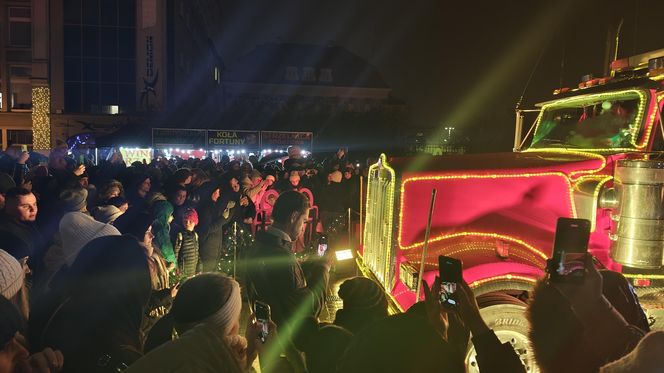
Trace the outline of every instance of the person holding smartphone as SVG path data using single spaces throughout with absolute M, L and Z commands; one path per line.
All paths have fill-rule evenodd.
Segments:
M 431 287 L 423 280 L 426 314 L 430 323 L 448 342 L 456 346 L 460 346 L 464 350 L 467 343 L 467 333 L 451 334 L 452 319 L 458 319 L 466 330 L 472 334 L 472 340 L 477 353 L 477 361 L 482 373 L 498 373 L 511 372 L 525 373 L 525 369 L 510 343 L 501 343 L 493 330 L 489 328 L 483 319 L 475 296 L 472 290 L 462 277 L 462 264 L 460 260 L 444 256 L 439 256 L 439 276 L 434 281 Z
M 291 364 L 304 369 L 302 358 L 290 341 L 293 332 L 297 330 L 303 318 L 307 316 L 318 316 L 324 304 L 330 269 L 333 258 L 329 251 L 324 257 L 312 264 L 310 273 L 307 277 L 293 252 L 293 244 L 304 232 L 309 214 L 309 203 L 303 194 L 295 191 L 289 191 L 281 194 L 276 201 L 272 213 L 273 224 L 264 231 L 257 232 L 255 245 L 247 252 L 247 263 L 248 291 L 251 301 L 260 300 L 270 305 L 272 318 L 283 333 L 286 341 L 286 353 Z

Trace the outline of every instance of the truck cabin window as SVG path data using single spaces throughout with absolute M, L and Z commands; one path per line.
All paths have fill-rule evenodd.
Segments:
M 545 108 L 542 113 L 539 125 L 533 139 L 531 148 L 568 148 L 587 149 L 610 148 L 631 148 L 637 139 L 633 139 L 633 134 L 639 136 L 638 127 L 641 123 L 635 123 L 641 99 L 637 93 L 632 93 L 615 98 L 604 98 L 600 100 L 591 97 L 586 100 L 574 100 L 558 105 L 554 104 Z

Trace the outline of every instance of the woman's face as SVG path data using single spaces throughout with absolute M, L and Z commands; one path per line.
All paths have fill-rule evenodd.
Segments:
M 235 192 L 239 192 L 240 190 L 240 186 L 238 180 L 234 178 L 232 178 L 230 182 L 230 185 L 233 191 Z
M 143 194 L 147 194 L 150 191 L 151 187 L 151 180 L 148 178 L 143 181 L 143 182 L 139 187 L 139 192 Z

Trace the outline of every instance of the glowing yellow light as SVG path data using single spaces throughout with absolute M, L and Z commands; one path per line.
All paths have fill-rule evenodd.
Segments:
M 470 231 L 466 232 L 462 232 L 430 238 L 429 243 L 438 242 L 455 238 L 472 236 L 498 239 L 515 243 L 521 245 L 546 260 L 548 256 L 538 249 L 522 240 L 515 237 L 495 233 L 481 232 L 473 232 Z M 410 250 L 422 246 L 424 242 L 420 242 L 407 246 L 402 246 L 401 250 Z M 458 252 L 464 251 L 462 250 Z
M 513 178 L 524 178 L 550 176 L 554 176 L 561 177 L 567 185 L 568 189 L 568 196 L 570 204 L 570 216 L 577 218 L 576 208 L 573 197 L 573 189 L 570 180 L 564 173 L 558 172 L 544 172 L 540 173 L 502 174 L 472 174 L 450 175 L 442 175 L 420 176 L 408 178 L 403 181 L 401 185 L 401 196 L 399 216 L 399 223 L 398 241 L 399 247 L 403 250 L 408 250 L 423 245 L 422 241 L 405 247 L 402 243 L 403 225 L 403 214 L 405 202 L 405 188 L 407 183 L 424 180 L 443 180 L 466 179 L 490 179 Z M 510 239 L 515 240 L 515 242 L 523 242 L 524 246 L 531 248 L 538 253 L 539 251 L 530 245 L 520 240 L 507 236 L 500 235 L 492 233 L 472 232 L 463 232 L 450 235 L 443 235 L 436 237 L 430 239 L 430 243 L 471 233 L 481 235 L 495 235 L 491 237 Z
M 450 247 L 461 246 L 463 247 L 461 249 L 445 250 L 451 248 L 449 247 L 441 248 L 432 252 L 429 256 L 433 257 L 437 257 L 438 255 L 442 255 L 455 257 L 461 254 L 469 253 L 475 251 L 488 251 L 495 252 L 497 248 L 486 245 L 479 245 L 472 243 L 461 245 L 454 245 Z M 501 240 L 505 241 L 509 241 L 520 244 L 528 249 L 529 251 L 538 256 L 528 256 L 522 255 L 517 251 L 510 251 L 509 256 L 521 259 L 526 262 L 528 262 L 538 267 L 542 267 L 543 263 L 541 261 L 542 259 L 546 260 L 546 257 L 542 257 L 542 252 L 534 247 L 529 247 L 522 241 L 512 237 Z M 407 260 L 419 261 L 419 254 L 416 253 L 411 255 L 406 255 Z M 438 266 L 437 262 L 426 261 L 425 264 L 431 266 Z M 472 237 L 472 234 L 467 235 Z M 472 232 L 465 232 L 468 233 L 474 233 Z M 477 235 L 481 237 L 483 235 Z
M 570 172 L 569 176 L 572 181 L 577 180 L 573 177 L 578 176 L 584 175 L 591 174 L 598 172 L 602 170 L 606 167 L 606 159 L 603 155 L 589 152 L 585 151 L 574 150 L 558 148 L 544 148 L 540 149 L 537 148 L 533 149 L 527 149 L 522 152 L 534 152 L 560 154 L 566 154 L 575 155 L 588 158 L 593 158 L 597 159 L 601 161 L 601 166 L 597 168 L 588 170 L 579 170 Z
M 542 116 L 546 109 L 570 103 L 586 101 L 590 99 L 600 100 L 621 98 L 619 97 L 635 93 L 639 96 L 639 103 L 634 120 L 634 125 L 631 131 L 631 137 L 630 142 L 635 148 L 591 148 L 575 149 L 575 151 L 598 152 L 611 152 L 632 151 L 644 148 L 647 144 L 650 128 L 653 122 L 649 119 L 648 125 L 646 126 L 647 134 L 643 141 L 637 145 L 636 138 L 641 127 L 641 123 L 644 116 L 647 99 L 647 95 L 641 90 L 632 89 L 620 91 L 573 97 L 563 99 L 547 104 L 543 105 L 539 115 L 536 121 L 536 125 L 534 133 L 537 134 L 541 123 Z M 556 150 L 566 150 L 558 148 L 546 148 L 538 149 L 526 149 L 525 151 L 540 151 L 545 149 Z
M 375 275 L 386 288 L 391 288 L 393 280 L 391 274 L 392 267 L 391 263 L 394 256 L 393 242 L 393 228 L 396 173 L 389 165 L 385 154 L 381 154 L 379 161 L 368 169 L 368 181 L 366 207 L 366 222 L 364 230 L 364 256 L 365 264 L 374 271 Z M 380 175 L 386 171 L 388 175 Z
M 50 87 L 32 87 L 32 120 L 33 142 L 33 146 L 35 150 L 47 150 L 51 148 L 50 108 Z
M 342 261 L 346 260 L 351 259 L 353 258 L 353 254 L 351 250 L 349 249 L 342 249 L 344 250 L 339 250 L 335 251 L 336 260 L 338 261 Z
M 655 275 L 635 274 L 627 274 L 623 273 L 622 275 L 627 278 L 641 279 L 660 280 L 664 280 L 664 275 Z
M 510 274 L 495 276 L 475 281 L 469 284 L 470 287 L 473 288 L 480 286 L 487 283 L 508 280 L 524 281 L 534 285 L 538 281 L 535 279 L 530 277 L 518 275 Z

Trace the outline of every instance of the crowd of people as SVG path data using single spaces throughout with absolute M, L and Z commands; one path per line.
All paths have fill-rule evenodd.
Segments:
M 11 146 L 0 157 L 0 372 L 245 372 L 259 369 L 264 372 L 465 372 L 464 357 L 472 340 L 480 372 L 526 372 L 520 356 L 510 343 L 502 343 L 482 318 L 473 290 L 465 283 L 459 284 L 459 307 L 451 311 L 439 303 L 440 280 L 423 284 L 425 298 L 400 315 L 388 315 L 388 300 L 381 286 L 369 278 L 353 277 L 342 282 L 338 295 L 344 303 L 331 323 L 321 323 L 319 317 L 329 293 L 329 276 L 335 260 L 331 250 L 302 262 L 293 252 L 303 247 L 305 231 L 325 232 L 335 217 L 359 204 L 358 168 L 342 149 L 320 163 L 302 157 L 299 148 L 290 146 L 287 160 L 266 163 L 253 156 L 245 159 L 155 159 L 126 165 L 118 154 L 96 165 L 77 163 L 62 146 L 52 150 L 46 164 L 34 161 L 30 154 Z M 527 310 L 533 353 L 542 372 L 657 372 L 664 364 L 660 350 L 664 332 L 650 332 L 648 322 L 629 283 L 618 273 L 599 269 L 589 260 L 586 264 L 585 282 L 558 284 L 542 278 L 531 294 Z M 255 240 L 240 256 L 242 269 L 235 278 L 220 272 L 219 260 L 227 248 L 228 235 L 239 227 L 254 234 Z M 268 313 L 258 311 L 258 304 L 267 305 Z

